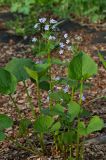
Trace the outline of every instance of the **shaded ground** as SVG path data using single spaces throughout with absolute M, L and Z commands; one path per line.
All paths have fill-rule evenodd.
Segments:
M 92 100 L 97 97 L 100 96 L 106 95 L 106 72 L 99 60 L 98 55 L 97 56 L 98 51 L 102 53 L 106 59 L 106 29 L 94 26 L 81 25 L 78 23 L 71 21 L 67 21 L 60 25 L 61 32 L 62 30 L 66 31 L 70 34 L 70 38 L 76 35 L 81 36 L 83 40 L 80 46 L 81 49 L 90 54 L 93 58 L 99 65 L 99 71 L 97 75 L 92 79 L 91 80 L 92 84 L 92 88 L 88 90 L 85 91 L 86 101 L 83 105 L 88 108 L 88 110 L 92 111 L 92 115 L 95 114 L 100 115 L 104 120 L 106 124 L 106 101 L 105 99 L 101 99 L 93 101 Z M 30 45 L 21 42 L 25 42 L 21 36 L 17 36 L 13 33 L 5 28 L 5 24 L 4 20 L 6 20 L 12 18 L 12 16 L 5 13 L 5 16 L 4 13 L 0 14 L 0 67 L 5 65 L 12 57 L 31 57 L 36 61 L 37 59 L 32 56 L 31 51 Z M 22 149 L 17 148 L 12 144 L 7 141 L 0 143 L 0 160 L 40 160 L 39 156 L 34 156 L 27 152 L 22 150 Z M 86 152 L 85 156 L 85 160 L 105 160 L 106 158 L 106 144 L 100 144 L 98 145 L 92 144 L 90 145 L 86 145 L 85 148 Z M 30 111 L 26 108 L 28 108 L 28 104 L 24 103 L 26 99 L 26 94 L 24 94 L 24 89 L 22 84 L 20 83 L 18 87 L 18 92 L 13 96 L 16 97 L 18 104 L 21 110 L 25 116 L 30 116 Z M 17 115 L 8 97 L 0 96 L 0 113 L 5 113 L 12 116 L 14 119 L 18 116 Z M 61 68 L 57 69 L 57 66 L 54 66 L 53 73 L 53 75 L 64 75 L 67 73 Z M 54 160 L 56 159 L 61 160 L 61 159 L 58 154 L 54 157 L 48 157 L 50 158 L 45 157 L 41 158 L 43 160 L 50 160 L 49 158 L 53 159 Z M 66 53 L 59 58 L 63 59 L 67 59 L 71 58 L 69 53 Z M 106 134 L 106 129 L 103 129 L 101 132 L 96 134 L 96 136 L 101 136 Z M 32 93 L 33 97 L 36 96 L 33 92 L 34 85 L 29 83 L 29 90 L 33 89 L 32 90 Z M 13 132 L 11 129 L 7 131 L 9 134 L 14 136 L 16 128 Z M 46 104 L 46 96 L 45 92 L 42 96 L 42 97 Z M 36 107 L 37 107 L 37 103 L 36 99 L 33 99 L 35 106 Z M 91 135 L 92 138 L 95 135 Z M 55 54 L 58 55 L 57 51 Z M 55 70 L 60 70 L 56 72 L 55 71 Z M 7 14 L 8 17 L 6 17 Z

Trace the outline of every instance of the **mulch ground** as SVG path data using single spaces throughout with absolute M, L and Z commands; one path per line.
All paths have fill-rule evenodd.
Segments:
M 61 31 L 65 31 L 64 30 L 68 32 L 70 36 L 70 38 L 77 35 L 82 37 L 82 41 L 79 48 L 91 55 L 94 60 L 98 63 L 99 67 L 98 74 L 90 80 L 92 87 L 89 89 L 85 90 L 84 95 L 86 96 L 86 100 L 84 103 L 84 107 L 86 107 L 90 112 L 91 110 L 92 115 L 98 115 L 103 118 L 105 123 L 106 123 L 106 99 L 94 99 L 100 96 L 106 96 L 106 71 L 99 60 L 98 56 L 98 52 L 102 53 L 106 59 L 106 28 L 102 25 L 98 27 L 98 25 L 81 25 L 78 23 L 71 21 L 67 21 L 60 26 Z M 10 31 L 5 28 L 5 22 L 6 14 L 1 13 L 0 16 L 0 67 L 4 66 L 11 58 L 16 57 L 29 57 L 33 59 L 34 61 L 38 60 L 32 54 L 31 48 L 29 44 L 28 43 L 24 43 L 24 41 L 21 36 L 17 36 Z M 46 157 L 37 155 L 36 156 L 29 153 L 15 146 L 10 142 L 9 141 L 5 141 L 5 142 L 0 143 L 0 160 L 53 160 L 51 159 L 56 160 L 54 159 L 60 160 L 62 159 L 60 155 L 54 155 Z M 85 160 L 105 160 L 106 158 L 106 144 L 88 144 L 90 145 L 85 145 Z M 25 116 L 31 117 L 30 110 L 28 109 L 28 105 L 26 101 L 26 95 L 24 92 L 24 88 L 22 83 L 19 83 L 16 94 L 13 96 L 17 99 L 17 103 L 21 110 L 24 116 Z M 5 113 L 13 117 L 14 121 L 17 117 L 17 113 L 16 113 L 8 96 L 1 96 L 0 94 L 0 113 Z M 53 71 L 52 71 L 54 76 L 59 75 L 59 76 L 67 74 L 63 68 L 58 68 L 58 66 L 54 66 Z M 66 52 L 61 57 L 57 52 L 53 54 L 55 55 L 59 55 L 62 60 L 66 59 L 67 61 L 71 56 L 71 54 Z M 28 82 L 28 87 L 34 98 L 36 96 L 34 92 L 34 86 L 35 85 L 30 82 Z M 91 134 L 90 138 L 97 136 L 102 136 L 106 135 L 106 129 L 104 129 L 100 132 L 96 133 L 96 135 Z M 14 136 L 17 129 L 17 126 L 15 126 L 14 129 L 8 129 L 6 132 L 10 135 Z M 46 105 L 47 98 L 47 94 L 45 93 L 41 96 L 44 101 L 45 105 Z M 33 101 L 35 105 L 36 108 L 37 106 L 37 99 L 33 98 Z

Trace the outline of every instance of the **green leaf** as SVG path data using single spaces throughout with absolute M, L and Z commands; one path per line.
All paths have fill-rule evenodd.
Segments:
M 89 134 L 93 132 L 101 130 L 104 126 L 104 123 L 102 119 L 98 116 L 94 116 L 94 118 L 93 116 L 89 123 L 87 127 L 87 134 Z
M 50 132 L 54 132 L 59 131 L 60 127 L 61 127 L 61 123 L 59 122 L 57 122 L 51 127 Z
M 0 141 L 2 141 L 6 138 L 5 134 L 1 131 L 0 132 Z
M 34 61 L 33 63 L 31 59 L 19 58 L 14 58 L 6 65 L 5 69 L 12 73 L 16 77 L 18 81 L 24 81 L 29 78 L 29 76 L 25 70 L 25 67 L 27 67 L 31 69 L 34 69 L 35 64 Z
M 77 116 L 78 118 L 78 116 L 80 112 L 80 105 L 77 103 L 73 101 L 69 103 L 68 106 L 68 113 L 70 116 L 70 120 L 73 121 Z
M 32 70 L 27 67 L 25 67 L 26 72 L 28 73 L 29 77 L 33 79 L 37 82 L 38 82 L 38 73 L 36 71 Z
M 13 124 L 13 120 L 9 117 L 7 115 L 1 114 L 0 115 L 0 131 L 1 131 L 12 126 Z
M 48 63 L 43 63 L 45 64 L 37 64 L 35 65 L 35 69 L 39 76 L 40 79 L 41 77 L 46 75 L 48 72 L 47 72 L 50 66 Z
M 62 133 L 60 137 L 61 137 L 61 141 L 65 144 L 67 145 L 68 144 L 73 144 L 71 143 L 76 142 L 76 133 L 73 131 L 69 132 L 66 132 Z
M 54 106 L 53 107 L 52 113 L 54 113 L 56 115 L 64 115 L 64 107 L 59 104 L 57 104 Z
M 23 119 L 20 121 L 19 128 L 19 134 L 22 136 L 27 134 L 29 125 L 31 124 L 31 121 L 28 119 Z
M 102 63 L 106 70 L 106 62 L 102 55 L 100 53 L 98 54 L 100 59 Z
M 46 133 L 50 130 L 49 129 L 52 125 L 54 121 L 54 119 L 52 117 L 48 116 L 41 115 L 35 122 L 34 124 L 34 128 L 36 132 L 45 133 Z
M 81 118 L 87 118 L 91 116 L 91 113 L 83 108 L 82 109 L 80 115 Z
M 68 103 L 70 100 L 70 95 L 68 93 L 64 93 L 64 92 L 65 91 L 61 90 L 57 92 L 50 93 L 50 97 L 54 100 L 56 101 L 60 101 L 63 100 L 63 101 Z
M 5 94 L 13 94 L 11 93 L 15 92 L 17 83 L 17 81 L 15 77 L 16 76 L 14 76 L 10 73 L 4 69 L 2 68 L 0 68 L 0 93 Z
M 39 87 L 44 90 L 49 91 L 50 89 L 50 83 L 46 81 L 43 81 L 39 83 Z
M 70 63 L 69 68 L 69 78 L 77 80 L 86 79 L 90 78 L 91 76 L 96 74 L 97 72 L 97 65 L 92 59 L 92 58 L 82 52 L 81 51 L 78 55 L 74 56 L 74 57 Z
M 85 125 L 83 121 L 82 123 L 80 120 L 78 127 L 79 127 L 79 134 L 82 136 L 86 136 L 87 134 L 87 130 Z

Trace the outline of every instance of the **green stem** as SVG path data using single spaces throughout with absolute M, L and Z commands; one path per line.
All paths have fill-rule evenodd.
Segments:
M 41 154 L 39 153 L 38 152 L 38 151 L 34 149 L 34 150 L 31 149 L 27 147 L 22 144 L 19 143 L 17 138 L 17 136 L 15 140 L 11 137 L 8 138 L 10 139 L 6 139 L 10 141 L 18 147 L 22 148 L 22 149 L 26 150 L 26 151 L 36 155 L 37 154 Z
M 84 151 L 84 139 L 81 145 L 80 158 L 82 160 L 84 159 L 83 155 Z
M 45 153 L 46 149 L 45 151 L 44 139 L 44 137 L 43 133 L 41 133 L 39 134 L 40 138 L 40 143 L 43 153 Z
M 31 153 L 36 155 L 37 153 L 38 152 L 33 150 L 29 148 L 28 148 L 25 146 L 24 146 L 17 142 L 14 143 L 18 146 L 16 147 L 19 147 Z
M 26 85 L 25 81 L 23 82 L 24 84 L 25 90 L 27 95 L 28 101 L 31 108 L 32 113 L 34 118 L 36 119 L 35 109 L 33 103 L 32 104 L 32 99 L 29 94 L 28 89 Z
M 80 145 L 80 140 L 79 129 L 80 117 L 80 113 L 78 116 L 77 130 L 77 142 L 76 155 L 76 160 L 80 160 L 79 159 Z M 79 102 L 80 106 L 82 105 L 82 101 L 83 89 L 83 78 L 80 83 L 81 84 L 80 91 L 80 98 Z
M 11 94 L 9 96 L 15 108 L 17 113 L 18 113 L 18 114 L 21 119 L 21 112 L 18 107 L 14 99 Z
M 71 99 L 72 102 L 74 98 L 74 87 L 72 87 Z
M 50 66 L 49 70 L 50 82 L 50 90 L 52 93 L 52 79 L 51 66 L 51 58 L 50 51 L 48 51 L 48 63 Z M 50 97 L 50 110 L 52 110 L 52 99 Z M 49 46 L 49 42 L 48 41 L 48 46 Z M 49 47 L 48 47 L 48 48 L 49 48 Z
M 36 81 L 37 85 L 37 93 L 38 105 L 39 110 L 41 113 L 41 103 L 40 90 L 39 85 L 39 81 L 38 80 Z

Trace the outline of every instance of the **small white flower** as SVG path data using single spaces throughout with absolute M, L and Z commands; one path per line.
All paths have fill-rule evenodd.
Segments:
M 37 23 L 34 25 L 34 29 L 37 29 L 39 25 L 39 23 Z
M 69 86 L 67 86 L 62 90 L 66 93 L 67 93 L 69 89 Z
M 50 99 L 48 95 L 47 100 L 48 103 Z
M 36 36 L 35 38 L 34 36 L 32 39 L 32 42 L 36 42 L 37 40 Z
M 51 36 L 50 34 L 49 39 L 50 40 L 56 40 L 56 37 L 55 36 Z
M 60 80 L 60 77 L 58 76 L 53 79 L 55 80 Z
M 60 50 L 59 53 L 60 55 L 64 53 L 64 50 Z
M 57 21 L 53 19 L 50 19 L 50 23 L 53 24 L 57 23 Z
M 69 51 L 73 48 L 70 46 L 67 47 L 68 51 Z
M 62 42 L 60 42 L 60 47 L 63 48 L 64 48 L 65 44 Z
M 69 44 L 70 42 L 70 40 L 68 38 L 66 41 L 66 44 Z
M 68 36 L 68 34 L 66 32 L 64 35 L 64 38 L 67 38 Z
M 49 25 L 45 25 L 44 30 L 47 30 L 45 31 L 49 30 Z
M 40 18 L 39 21 L 41 23 L 45 23 L 46 22 L 46 18 Z

